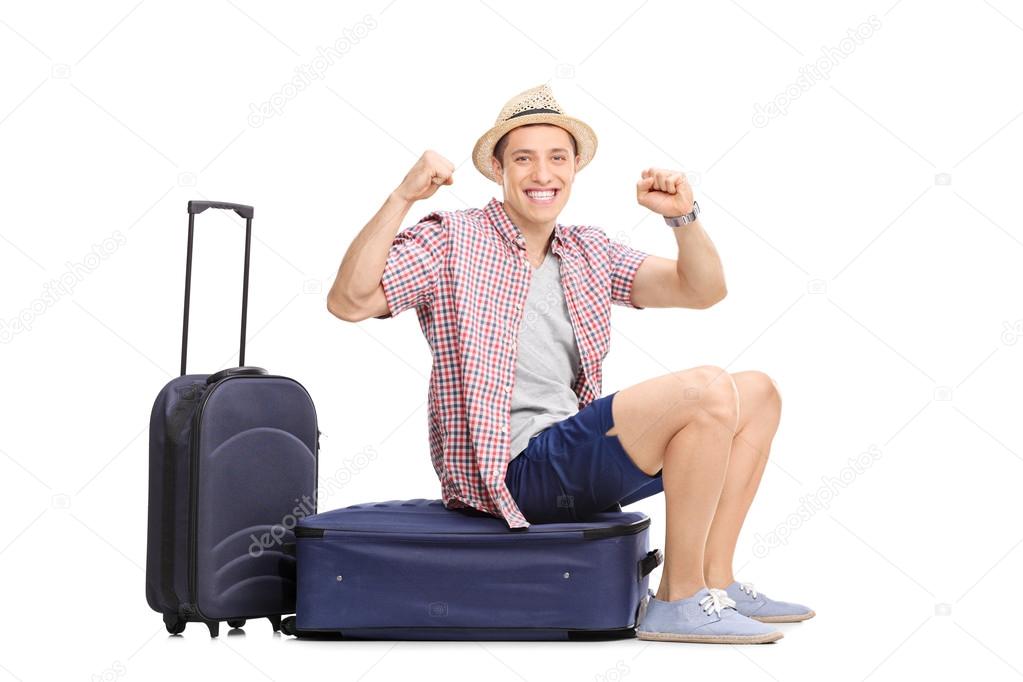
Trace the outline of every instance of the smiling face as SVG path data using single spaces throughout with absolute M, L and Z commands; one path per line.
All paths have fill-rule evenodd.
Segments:
M 545 231 L 553 229 L 556 219 L 568 200 L 580 157 L 576 154 L 573 137 L 564 129 L 550 124 L 535 124 L 517 127 L 505 135 L 495 148 L 495 155 L 501 154 L 501 164 L 496 156 L 491 159 L 493 170 L 503 186 L 505 208 L 514 222 L 522 229 Z

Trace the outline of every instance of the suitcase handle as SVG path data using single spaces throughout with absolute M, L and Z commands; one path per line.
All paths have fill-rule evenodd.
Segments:
M 194 215 L 202 212 L 210 208 L 232 210 L 236 212 L 240 217 L 248 219 L 253 218 L 254 210 L 252 206 L 225 202 L 205 201 L 190 201 L 188 203 L 188 213 Z
M 181 353 L 181 376 L 186 375 L 186 368 L 190 299 L 190 292 L 195 215 L 209 208 L 232 210 L 245 219 L 246 223 L 241 322 L 239 349 L 239 366 L 245 366 L 245 350 L 250 254 L 251 240 L 251 226 L 254 207 L 226 202 L 202 201 L 188 201 L 189 216 L 185 282 Z
M 224 369 L 217 372 L 207 377 L 206 384 L 210 385 L 230 376 L 248 376 L 267 375 L 268 373 L 266 369 L 259 367 L 250 366 L 248 367 L 240 367 Z
M 638 579 L 640 580 L 651 572 L 655 568 L 663 563 L 663 552 L 659 549 L 652 549 L 638 563 Z

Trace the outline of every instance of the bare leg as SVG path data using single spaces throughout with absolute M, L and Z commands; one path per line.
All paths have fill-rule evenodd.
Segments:
M 776 386 L 769 376 L 761 372 L 751 371 L 732 374 L 739 394 L 739 420 L 728 463 L 724 485 L 710 529 L 704 555 L 704 576 L 708 586 L 723 589 L 735 580 L 733 573 L 733 559 L 739 533 L 758 488 L 768 459 L 771 443 L 779 425 L 781 406 L 781 398 Z
M 612 406 L 615 426 L 607 435 L 618 435 L 623 447 L 639 468 L 650 475 L 662 470 L 666 502 L 665 560 L 657 599 L 674 600 L 690 597 L 706 585 L 704 577 L 704 553 L 709 531 L 724 483 L 730 449 L 736 432 L 739 408 L 737 390 L 730 374 L 717 367 L 704 366 L 659 377 L 619 391 Z

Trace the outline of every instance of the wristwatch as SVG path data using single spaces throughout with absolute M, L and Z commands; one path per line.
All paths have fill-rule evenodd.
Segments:
M 678 216 L 669 217 L 665 216 L 664 219 L 666 224 L 672 227 L 676 227 L 685 225 L 695 221 L 700 212 L 698 202 L 694 200 L 693 210 L 689 214 Z

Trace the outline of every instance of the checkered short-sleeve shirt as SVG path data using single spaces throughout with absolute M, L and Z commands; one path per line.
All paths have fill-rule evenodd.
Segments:
M 503 203 L 494 198 L 482 209 L 434 212 L 394 236 L 381 281 L 390 312 L 378 318 L 389 318 L 414 307 L 433 356 L 428 395 L 429 441 L 433 466 L 441 482 L 443 504 L 448 508 L 472 507 L 504 519 L 512 530 L 529 526 L 504 482 L 510 456 L 511 397 L 516 363 L 518 334 L 532 272 L 522 234 L 507 215 Z M 559 259 L 563 287 L 582 365 L 573 388 L 582 408 L 601 395 L 602 361 L 609 350 L 611 303 L 639 309 L 630 299 L 635 272 L 648 254 L 608 238 L 601 229 L 590 226 L 556 224 L 551 247 Z

